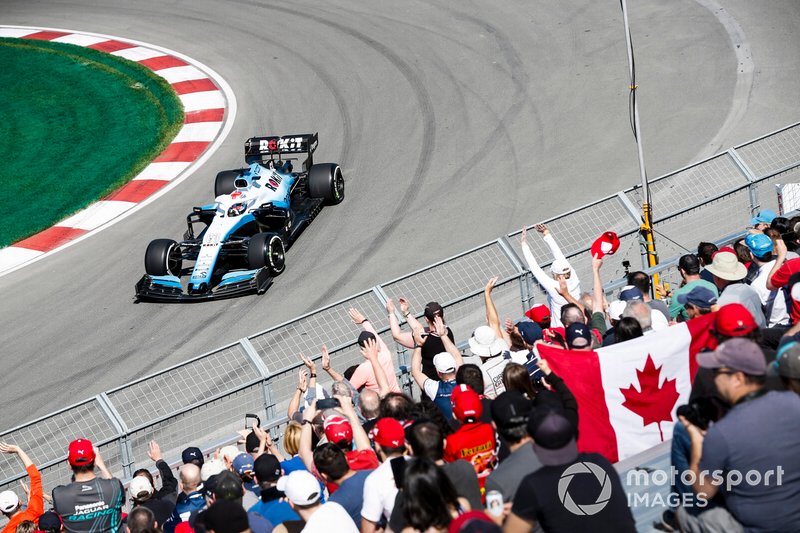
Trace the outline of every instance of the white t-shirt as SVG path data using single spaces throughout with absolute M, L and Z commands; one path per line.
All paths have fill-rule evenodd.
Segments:
M 301 533 L 359 533 L 360 527 L 357 528 L 352 519 L 345 509 L 338 503 L 329 501 L 325 503 L 310 517 Z
M 788 325 L 790 320 L 783 291 L 779 289 L 772 291 L 767 290 L 766 285 L 769 274 L 774 265 L 775 259 L 761 266 L 757 275 L 750 285 L 758 294 L 761 300 L 761 303 L 766 313 L 770 300 L 772 300 L 772 310 L 770 316 L 766 317 L 767 323 L 767 327 L 772 327 L 776 325 Z
M 484 396 L 493 399 L 506 390 L 502 379 L 504 368 L 511 360 L 503 355 L 499 355 L 485 360 L 480 366 L 483 375 L 484 385 Z
M 548 297 L 548 306 L 551 312 L 551 327 L 558 327 L 562 326 L 560 318 L 561 312 L 561 308 L 568 303 L 566 299 L 558 293 L 559 284 L 555 279 L 543 271 L 536 261 L 528 244 L 524 243 L 522 247 L 523 255 L 527 263 L 530 270 L 538 282 L 546 292 Z M 578 299 L 581 293 L 580 281 L 574 269 L 570 264 L 571 275 L 567 282 L 567 287 L 570 294 L 573 298 Z M 549 234 L 543 238 L 544 242 L 548 245 L 553 255 L 554 260 L 557 259 L 567 260 L 561 251 L 552 235 Z
M 381 516 L 385 516 L 388 520 L 390 518 L 398 491 L 395 484 L 394 476 L 390 460 L 384 462 L 367 477 L 364 484 L 363 501 L 361 515 L 366 519 L 376 523 L 380 521 Z

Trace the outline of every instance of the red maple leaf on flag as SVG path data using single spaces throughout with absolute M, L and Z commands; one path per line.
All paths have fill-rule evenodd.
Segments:
M 676 386 L 676 379 L 667 380 L 659 387 L 660 376 L 662 367 L 656 367 L 649 353 L 643 370 L 636 370 L 641 390 L 637 390 L 633 383 L 626 389 L 619 388 L 626 400 L 622 405 L 636 414 L 642 417 L 644 426 L 654 423 L 658 424 L 662 443 L 664 439 L 661 422 L 673 420 L 672 410 L 679 397 Z

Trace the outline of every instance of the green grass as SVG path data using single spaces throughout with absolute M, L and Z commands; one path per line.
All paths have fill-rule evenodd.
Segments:
M 108 194 L 134 177 L 167 146 L 181 128 L 184 118 L 182 104 L 170 85 L 150 70 L 134 62 L 91 49 L 67 44 L 21 39 L 0 38 L 0 108 L 3 114 L 0 124 L 0 193 L 3 199 L 0 215 L 0 248 L 45 229 Z

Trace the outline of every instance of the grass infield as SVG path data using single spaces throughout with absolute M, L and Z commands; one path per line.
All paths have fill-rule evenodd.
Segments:
M 0 247 L 6 246 L 49 227 L 108 194 L 134 177 L 167 146 L 181 128 L 184 119 L 183 108 L 178 96 L 167 82 L 142 65 L 99 51 L 74 45 L 33 40 L 0 38 L 0 109 L 4 110 L 0 124 L 0 191 L 3 207 L 0 211 Z

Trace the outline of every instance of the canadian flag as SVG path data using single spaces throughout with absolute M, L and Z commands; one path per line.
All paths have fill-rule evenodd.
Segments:
M 692 381 L 697 370 L 695 355 L 704 348 L 714 344 L 709 329 L 715 314 L 707 315 L 622 343 L 592 351 L 576 351 L 560 349 L 541 344 L 537 345 L 538 352 L 556 374 L 561 377 L 575 396 L 578 404 L 579 426 L 578 448 L 582 452 L 597 452 L 613 463 L 638 453 L 671 438 L 673 425 L 677 419 L 675 412 L 677 407 L 688 402 Z

